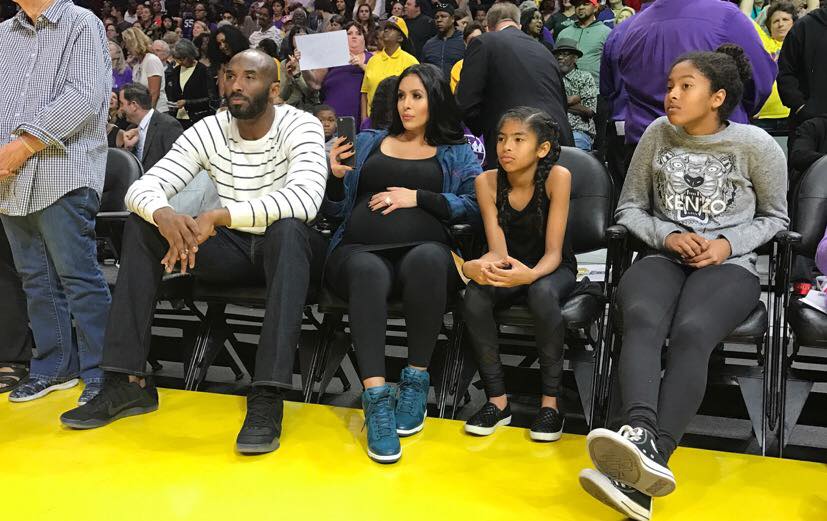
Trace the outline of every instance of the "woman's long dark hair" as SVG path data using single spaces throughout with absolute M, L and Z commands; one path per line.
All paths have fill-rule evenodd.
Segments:
M 541 233 L 545 233 L 545 223 L 549 202 L 545 187 L 550 171 L 559 159 L 561 148 L 560 144 L 561 136 L 560 128 L 546 112 L 530 107 L 517 107 L 508 111 L 502 116 L 498 125 L 498 133 L 506 121 L 517 121 L 526 125 L 536 137 L 538 147 L 548 141 L 551 146 L 549 153 L 544 157 L 538 160 L 534 176 L 534 194 L 530 203 L 534 208 L 536 225 Z M 512 188 L 508 180 L 506 171 L 498 163 L 496 204 L 498 209 L 498 222 L 503 231 L 507 232 L 510 221 L 511 212 L 507 212 L 508 197 Z
M 224 25 L 211 35 L 207 50 L 207 54 L 211 63 L 216 65 L 228 63 L 231 58 L 242 51 L 249 49 L 249 41 L 239 29 L 233 26 L 228 25 Z M 225 41 L 232 53 L 228 56 L 219 48 L 217 41 L 217 34 L 224 34 Z
M 372 128 L 382 130 L 388 129 L 391 125 L 393 120 L 393 113 L 397 111 L 396 106 L 396 88 L 398 76 L 391 76 L 382 80 L 378 85 L 376 89 L 371 103 L 370 112 L 370 119 Z
M 287 59 L 295 53 L 294 42 L 295 36 L 300 35 L 308 34 L 307 28 L 302 26 L 293 26 L 281 43 L 281 55 L 282 59 Z
M 440 69 L 432 64 L 417 64 L 409 67 L 402 72 L 396 82 L 394 90 L 397 94 L 394 98 L 393 118 L 389 130 L 390 135 L 401 135 L 405 130 L 395 101 L 398 97 L 399 86 L 403 79 L 410 75 L 416 75 L 422 81 L 427 95 L 428 107 L 428 118 L 425 131 L 425 140 L 430 146 L 453 145 L 467 143 L 465 138 L 459 110 L 449 85 Z

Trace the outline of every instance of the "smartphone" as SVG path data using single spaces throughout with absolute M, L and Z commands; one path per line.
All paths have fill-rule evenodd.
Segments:
M 345 143 L 352 143 L 355 148 L 356 134 L 356 126 L 355 119 L 351 116 L 346 116 L 342 117 L 337 117 L 337 135 L 340 137 L 345 137 Z M 352 168 L 355 168 L 356 158 L 355 154 L 343 160 L 342 159 L 341 163 Z

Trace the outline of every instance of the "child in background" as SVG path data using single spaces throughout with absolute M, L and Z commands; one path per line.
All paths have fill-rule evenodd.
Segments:
M 329 153 L 333 146 L 336 138 L 337 130 L 337 116 L 335 111 L 331 106 L 322 104 L 323 105 L 318 105 L 313 108 L 313 114 L 322 124 L 324 132 L 326 154 Z

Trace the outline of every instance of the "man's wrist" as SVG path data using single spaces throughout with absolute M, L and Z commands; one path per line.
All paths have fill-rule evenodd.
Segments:
M 166 206 L 154 211 L 152 215 L 152 220 L 157 224 L 162 221 L 166 218 L 171 217 L 175 212 L 172 207 Z
M 213 223 L 214 226 L 229 227 L 231 224 L 231 217 L 229 211 L 225 208 L 221 208 L 219 209 L 211 210 L 209 213 L 209 217 Z

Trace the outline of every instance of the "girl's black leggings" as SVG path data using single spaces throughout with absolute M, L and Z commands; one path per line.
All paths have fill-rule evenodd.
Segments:
M 647 257 L 633 264 L 620 280 L 617 301 L 622 318 L 622 346 L 619 364 L 619 383 L 627 422 L 634 427 L 644 427 L 657 436 L 659 452 L 668 459 L 677 446 L 689 423 L 696 413 L 705 394 L 709 359 L 714 348 L 746 318 L 759 302 L 760 286 L 758 278 L 743 267 L 725 264 L 697 269 L 690 268 L 660 257 Z M 661 377 L 661 352 L 667 337 L 669 341 L 663 375 Z
M 463 316 L 474 347 L 480 374 L 488 397 L 503 396 L 506 392 L 503 370 L 499 353 L 498 327 L 494 320 L 495 309 L 526 301 L 535 321 L 535 333 L 540 364 L 543 395 L 555 397 L 559 394 L 563 362 L 564 338 L 565 329 L 561 311 L 560 301 L 569 295 L 575 284 L 575 274 L 571 269 L 561 268 L 529 285 L 504 288 L 469 283 L 463 301 Z

